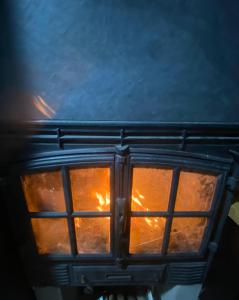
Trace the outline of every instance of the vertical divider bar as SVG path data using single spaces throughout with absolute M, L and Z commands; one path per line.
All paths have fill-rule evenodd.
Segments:
M 162 248 L 162 253 L 164 256 L 167 252 L 169 243 L 171 228 L 172 227 L 173 215 L 175 204 L 177 192 L 178 185 L 180 172 L 180 168 L 179 167 L 175 167 L 177 168 L 174 168 L 172 181 L 170 194 L 168 211 L 169 215 L 166 221 L 163 243 Z
M 77 249 L 75 232 L 74 221 L 72 217 L 73 207 L 72 203 L 71 188 L 70 182 L 69 173 L 67 168 L 63 166 L 61 170 L 62 172 L 63 184 L 65 200 L 67 215 L 68 227 L 70 239 L 71 248 L 71 252 L 73 256 L 77 255 Z
M 116 195 L 115 200 L 116 198 L 115 209 L 115 216 L 116 220 L 115 221 L 115 225 L 116 249 L 116 257 L 118 258 L 122 256 L 122 254 L 123 250 L 121 237 L 119 231 L 119 219 L 118 221 L 119 215 L 119 200 L 120 202 L 124 195 L 123 191 L 124 181 L 124 168 L 125 158 L 117 154 L 116 153 L 115 160 L 115 168 L 116 188 Z
M 126 177 L 125 175 L 129 149 L 127 145 L 117 145 L 115 148 L 116 152 L 115 157 L 115 201 L 116 199 L 115 208 L 115 234 L 116 242 L 115 240 L 116 252 L 115 250 L 116 258 L 116 262 L 119 266 L 123 268 L 125 266 L 126 260 L 127 246 L 127 242 L 128 238 L 125 230 L 127 225 L 128 217 L 127 218 L 128 212 L 128 208 L 126 194 Z
M 115 256 L 116 249 L 115 248 L 115 230 L 114 226 L 115 214 L 115 157 L 114 160 L 113 164 L 110 165 L 110 251 L 113 256 Z

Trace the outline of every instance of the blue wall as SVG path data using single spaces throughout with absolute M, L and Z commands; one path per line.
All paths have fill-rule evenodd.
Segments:
M 31 108 L 31 118 L 47 118 L 34 107 L 32 97 L 38 94 L 57 112 L 51 116 L 57 119 L 91 120 L 188 121 L 228 122 L 239 121 L 239 29 L 239 1 L 205 0 L 84 0 L 22 0 L 12 2 L 12 25 L 15 34 L 14 49 L 16 53 L 21 74 L 19 92 L 24 94 L 26 108 Z

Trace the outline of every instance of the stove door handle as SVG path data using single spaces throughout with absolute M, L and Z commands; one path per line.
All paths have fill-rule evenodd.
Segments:
M 125 233 L 127 224 L 127 203 L 126 198 L 119 198 L 121 197 L 117 198 L 118 214 L 119 230 L 119 232 L 122 236 Z

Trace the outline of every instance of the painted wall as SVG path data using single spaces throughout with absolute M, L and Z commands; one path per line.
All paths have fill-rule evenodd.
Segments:
M 239 3 L 235 0 L 229 2 L 224 0 L 166 0 L 54 0 L 23 0 L 12 2 L 12 26 L 14 33 L 14 50 L 17 56 L 20 73 L 17 99 L 21 97 L 21 108 L 31 111 L 29 118 L 45 118 L 87 120 L 108 120 L 195 121 L 227 122 L 239 121 L 239 41 L 238 37 L 239 19 Z M 40 96 L 52 109 L 45 107 L 49 114 L 40 113 L 35 106 L 42 99 L 33 96 Z

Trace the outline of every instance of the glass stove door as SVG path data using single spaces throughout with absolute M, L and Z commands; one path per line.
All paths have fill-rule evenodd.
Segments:
M 55 171 L 40 172 L 23 175 L 21 179 L 26 202 L 31 222 L 32 229 L 38 253 L 41 254 L 70 254 L 74 255 L 91 254 L 109 254 L 111 251 L 111 214 L 110 167 L 97 167 L 89 167 L 62 169 Z
M 30 217 L 32 229 L 39 254 L 69 254 L 73 255 L 102 254 L 112 254 L 112 235 L 113 222 L 121 224 L 122 230 L 125 222 L 120 222 L 126 208 L 121 199 L 113 205 L 111 186 L 111 176 L 110 167 L 89 166 L 76 168 L 64 168 L 54 171 L 41 172 L 24 175 L 21 179 L 26 202 Z M 133 171 L 131 198 L 129 241 L 129 253 L 133 255 L 138 254 L 166 254 L 199 252 L 207 226 L 214 196 L 217 179 L 216 175 L 183 170 L 177 171 L 172 168 L 134 166 Z M 119 214 L 115 214 L 116 220 L 112 220 L 112 213 L 114 205 Z M 119 239 L 120 243 L 126 239 Z M 121 235 L 117 231 L 115 235 Z
M 209 174 L 180 170 L 180 172 L 175 169 L 150 167 L 134 167 L 133 172 L 131 198 L 130 236 L 129 249 L 129 254 L 159 254 L 190 253 L 196 253 L 200 251 L 201 244 L 207 227 L 208 221 L 207 215 L 211 208 L 217 180 L 217 176 Z M 203 212 L 206 217 L 201 217 Z

